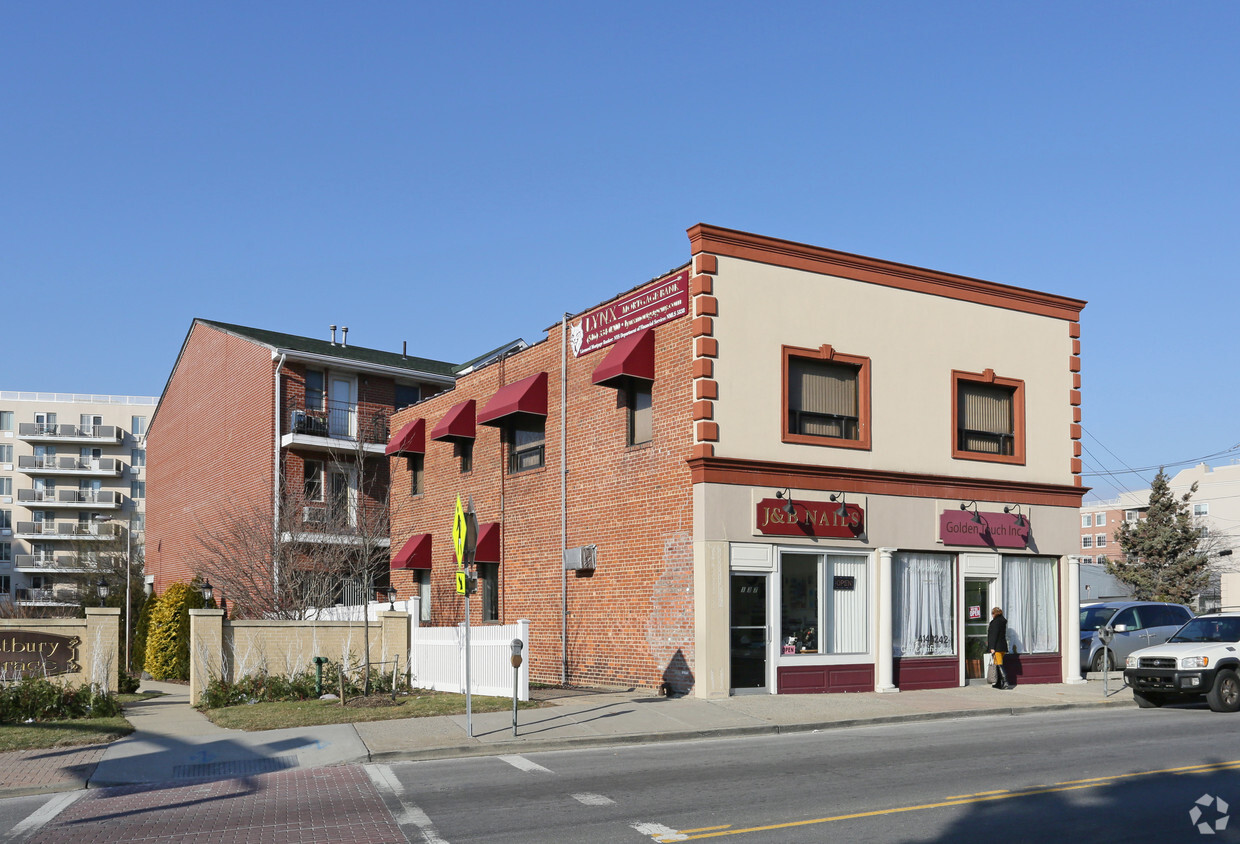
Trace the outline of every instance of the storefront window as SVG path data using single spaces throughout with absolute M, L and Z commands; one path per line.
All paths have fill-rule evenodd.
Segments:
M 893 559 L 893 652 L 896 657 L 945 656 L 955 653 L 953 614 L 954 576 L 952 555 L 916 552 L 898 552 Z
M 1052 559 L 1016 556 L 1004 556 L 1002 560 L 1003 586 L 1003 609 L 1008 622 L 1008 642 L 1013 651 L 1019 653 L 1053 653 L 1058 651 L 1057 594 L 1055 579 L 1056 562 Z
M 864 653 L 868 647 L 867 596 L 867 558 L 853 555 L 831 555 L 788 553 L 781 556 L 781 649 L 783 654 L 817 654 Z

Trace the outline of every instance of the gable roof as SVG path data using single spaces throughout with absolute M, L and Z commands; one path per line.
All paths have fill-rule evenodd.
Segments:
M 453 375 L 458 366 L 447 362 L 372 349 L 360 346 L 351 346 L 312 338 L 198 318 L 195 322 L 225 331 L 271 348 L 333 358 L 343 361 L 353 361 L 409 370 L 411 374 L 420 373 L 447 376 Z

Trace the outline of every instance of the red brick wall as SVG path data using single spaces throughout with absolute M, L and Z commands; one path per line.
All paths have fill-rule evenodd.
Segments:
M 591 384 L 592 373 L 613 347 L 568 360 L 567 451 L 567 546 L 598 545 L 598 566 L 592 574 L 568 573 L 568 681 L 572 684 L 657 686 L 666 681 L 686 691 L 693 683 L 692 486 L 686 462 L 693 446 L 690 318 L 684 317 L 656 327 L 656 379 L 653 385 L 653 442 L 626 448 L 626 413 L 621 392 Z M 456 388 L 399 413 L 391 423 L 394 431 L 411 419 L 426 418 L 428 429 L 424 495 L 411 497 L 404 458 L 392 459 L 392 554 L 414 533 L 433 533 L 432 625 L 454 624 L 463 619 L 463 599 L 455 594 L 451 518 L 456 496 L 472 497 L 480 522 L 501 522 L 500 621 L 531 620 L 529 656 L 532 680 L 559 682 L 561 675 L 561 568 L 560 475 L 561 339 L 556 329 L 549 340 L 461 378 Z M 462 476 L 451 443 L 428 440 L 430 431 L 453 405 L 473 397 L 480 412 L 499 387 L 540 372 L 549 374 L 545 468 L 508 475 L 500 429 L 478 425 L 472 473 Z M 409 572 L 395 571 L 392 579 L 402 598 L 417 592 Z M 479 597 L 471 596 L 474 623 L 479 619 Z
M 167 386 L 147 438 L 146 568 L 155 577 L 155 590 L 161 593 L 169 583 L 192 579 L 205 553 L 199 538 L 206 532 L 222 529 L 229 513 L 247 509 L 270 520 L 273 476 L 273 365 L 269 349 L 198 323 L 191 330 L 180 359 Z

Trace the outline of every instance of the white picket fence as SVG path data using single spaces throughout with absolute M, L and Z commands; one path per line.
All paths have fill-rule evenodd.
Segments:
M 513 692 L 513 670 L 510 660 L 512 639 L 520 639 L 525 645 L 522 665 L 517 672 L 517 695 L 519 700 L 529 700 L 529 621 L 524 619 L 509 625 L 472 625 L 470 629 L 470 689 L 472 693 L 495 696 L 511 696 Z M 465 634 L 464 623 L 453 627 L 423 627 L 415 625 L 412 630 L 412 644 L 410 661 L 414 687 L 464 693 L 465 659 Z

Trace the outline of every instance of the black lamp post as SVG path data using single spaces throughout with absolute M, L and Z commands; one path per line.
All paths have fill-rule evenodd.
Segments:
M 99 600 L 99 607 L 103 608 L 105 600 L 106 600 L 110 592 L 110 590 L 106 580 L 100 577 L 96 585 L 96 589 Z
M 213 597 L 213 590 L 214 588 L 208 579 L 205 579 L 200 586 L 201 593 L 205 602 L 210 603 Z

